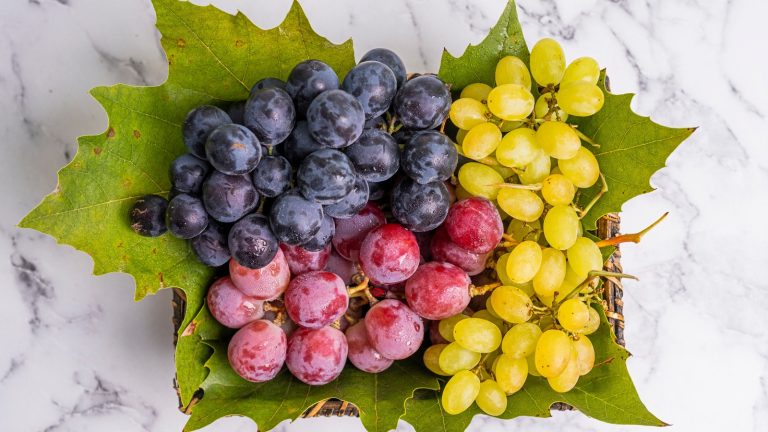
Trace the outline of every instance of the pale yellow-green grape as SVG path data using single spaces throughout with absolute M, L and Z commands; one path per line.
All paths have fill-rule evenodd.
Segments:
M 534 277 L 532 282 L 535 293 L 539 298 L 546 297 L 551 298 L 562 284 L 565 277 L 567 265 L 565 255 L 559 250 L 552 248 L 546 248 L 542 250 L 542 262 L 539 270 Z
M 533 305 L 530 297 L 517 287 L 511 286 L 501 286 L 494 289 L 490 297 L 493 310 L 499 317 L 510 323 L 521 323 L 527 321 L 532 317 Z
M 459 182 L 465 190 L 474 196 L 478 196 L 486 198 L 490 200 L 496 200 L 497 194 L 499 189 L 498 184 L 504 183 L 504 178 L 496 170 L 486 165 L 475 162 L 470 162 L 465 164 L 459 169 L 458 178 Z
M 528 68 L 522 60 L 515 56 L 506 56 L 497 63 L 495 71 L 495 80 L 497 85 L 510 84 L 517 84 L 521 85 L 527 89 L 531 89 L 531 77 Z
M 532 282 L 528 281 L 530 282 L 522 283 L 523 284 L 517 283 L 513 283 L 512 286 L 517 287 L 529 297 L 532 297 L 535 293 L 533 287 Z
M 532 240 L 536 241 L 539 236 L 538 234 L 541 230 L 541 222 L 538 220 L 531 222 L 525 222 L 513 219 L 508 225 L 506 232 L 516 240 L 520 241 L 527 240 Z
M 546 121 L 541 124 L 535 134 L 536 142 L 541 146 L 542 150 L 550 156 L 557 159 L 569 159 L 575 156 L 581 146 L 580 139 L 572 127 L 566 123 L 554 121 Z
M 488 296 L 486 300 L 486 309 L 491 315 L 500 319 L 502 318 L 494 311 L 491 299 L 491 296 Z
M 487 414 L 494 416 L 502 415 L 507 407 L 507 396 L 504 391 L 497 382 L 492 379 L 489 379 L 482 382 L 480 386 L 479 392 L 476 398 L 476 402 L 479 408 Z
M 574 347 L 577 354 L 577 361 L 580 375 L 582 376 L 588 374 L 593 369 L 595 361 L 595 351 L 592 343 L 587 336 L 582 335 L 573 342 Z
M 589 321 L 589 307 L 582 301 L 576 298 L 571 298 L 564 301 L 559 307 L 557 314 L 558 320 L 562 327 L 571 332 L 577 333 L 584 328 Z
M 534 192 L 526 189 L 502 188 L 498 192 L 497 197 L 497 201 L 502 210 L 511 216 L 512 218 L 527 222 L 532 222 L 539 219 L 544 209 L 544 204 L 540 197 Z
M 576 288 L 583 282 L 586 280 L 586 277 L 579 276 L 573 269 L 570 265 L 567 265 L 565 277 L 562 284 L 557 290 L 559 299 L 567 295 Z
M 506 84 L 495 87 L 490 93 L 488 97 L 488 109 L 497 117 L 503 120 L 510 121 L 517 121 L 525 119 L 533 110 L 535 101 L 530 91 L 523 86 L 518 84 Z
M 600 325 L 600 317 L 597 311 L 593 307 L 589 307 L 589 321 L 585 326 L 579 333 L 583 335 L 590 335 L 597 331 Z
M 528 361 L 524 358 L 514 358 L 507 354 L 501 354 L 497 359 L 494 370 L 496 380 L 506 394 L 509 395 L 519 391 L 524 385 L 528 375 Z
M 425 351 L 423 355 L 423 361 L 426 367 L 435 374 L 445 376 L 449 375 L 439 367 L 439 358 L 440 354 L 447 345 L 448 344 L 436 344 L 428 347 Z
M 568 178 L 561 174 L 550 174 L 542 183 L 541 194 L 546 202 L 551 205 L 569 205 L 573 200 L 575 195 L 576 189 L 572 182 Z
M 480 380 L 475 374 L 467 370 L 461 370 L 448 381 L 443 391 L 441 400 L 443 409 L 449 414 L 455 415 L 463 412 L 470 407 L 477 397 L 480 390 Z
M 559 205 L 551 208 L 545 216 L 543 226 L 543 231 L 548 243 L 553 247 L 560 250 L 566 250 L 572 246 L 578 237 L 579 226 L 580 222 L 575 210 L 571 206 Z
M 501 353 L 502 352 L 498 349 L 494 351 L 485 355 L 483 365 L 487 370 L 488 371 L 493 371 L 493 366 L 497 358 Z
M 538 243 L 531 241 L 523 241 L 516 246 L 510 253 L 507 263 L 507 274 L 514 283 L 521 284 L 531 281 L 540 268 L 542 260 L 542 251 L 541 247 Z
M 570 115 L 583 117 L 593 115 L 599 111 L 603 106 L 604 102 L 604 95 L 601 89 L 597 85 L 581 81 L 574 82 L 561 86 L 556 97 L 559 107 Z
M 543 119 L 549 112 L 550 116 L 547 120 L 566 122 L 569 115 L 558 106 L 550 114 L 550 101 L 552 98 L 552 92 L 548 92 L 541 95 L 537 100 L 534 107 L 534 114 L 537 119 Z
M 450 108 L 449 115 L 452 122 L 460 129 L 469 130 L 474 126 L 481 123 L 487 122 L 490 118 L 490 114 L 487 107 L 479 101 L 471 98 L 462 98 L 453 102 Z
M 499 144 L 495 155 L 498 162 L 506 167 L 522 168 L 531 163 L 541 151 L 541 147 L 536 140 L 536 132 L 529 128 L 518 128 L 506 134 Z
M 499 281 L 504 285 L 512 285 L 514 282 L 510 279 L 506 272 L 506 266 L 509 256 L 508 252 L 497 259 L 495 266 L 496 273 Z
M 555 392 L 564 393 L 570 391 L 577 384 L 580 374 L 578 360 L 575 348 L 571 349 L 569 360 L 563 371 L 559 375 L 552 377 L 548 377 L 547 379 L 550 386 Z
M 506 329 L 503 320 L 498 317 L 493 315 L 488 309 L 482 309 L 472 314 L 472 318 L 481 319 L 490 322 L 496 326 L 499 330 L 502 334 Z
M 464 138 L 465 138 L 468 131 L 463 129 L 459 129 L 456 136 L 456 142 L 460 145 L 464 144 L 463 143 Z
M 547 307 L 552 308 L 554 303 L 554 296 L 547 296 L 537 295 L 537 296 L 541 302 L 541 303 Z
M 600 171 L 598 162 L 594 155 L 589 150 L 582 146 L 578 151 L 574 158 L 558 161 L 558 166 L 561 172 L 578 188 L 588 188 L 595 184 L 599 178 Z
M 580 276 L 587 277 L 589 272 L 603 269 L 603 259 L 599 247 L 591 239 L 584 237 L 579 237 L 574 244 L 567 251 L 567 258 L 570 265 L 576 274 Z
M 500 130 L 504 133 L 506 133 L 518 128 L 519 127 L 523 124 L 521 121 L 502 121 L 500 125 Z
M 574 82 L 585 82 L 591 84 L 597 84 L 600 74 L 599 66 L 596 60 L 590 57 L 581 57 L 574 60 L 567 66 L 560 82 L 561 86 Z
M 503 353 L 514 358 L 524 358 L 534 354 L 538 340 L 542 334 L 542 331 L 538 325 L 531 323 L 521 323 L 514 326 L 504 335 L 501 346 Z
M 535 356 L 535 360 L 536 368 L 540 375 L 548 378 L 560 375 L 566 368 L 570 359 L 573 349 L 571 339 L 563 332 L 559 330 L 547 330 L 540 337 L 536 347 Z
M 551 167 L 551 159 L 542 149 L 533 161 L 525 167 L 523 171 L 518 174 L 521 183 L 528 185 L 542 182 L 550 173 Z
M 459 371 L 465 369 L 471 369 L 479 363 L 482 354 L 468 350 L 464 348 L 456 342 L 452 342 L 441 350 L 438 359 L 439 368 L 449 375 L 454 375 Z
M 536 82 L 542 86 L 546 86 L 552 84 L 557 84 L 561 81 L 565 68 L 565 56 L 561 47 L 558 42 L 550 38 L 545 38 L 538 41 L 531 50 L 530 59 L 531 72 Z
M 541 376 L 536 369 L 535 362 L 535 354 L 527 357 L 526 358 L 526 359 L 528 370 L 529 375 L 538 377 Z
M 468 98 L 472 99 L 485 103 L 487 100 L 488 95 L 492 89 L 492 87 L 486 84 L 482 83 L 473 83 L 468 85 L 462 90 L 460 94 L 460 98 Z
M 515 170 L 513 168 L 507 167 L 499 164 L 495 164 L 490 166 L 503 177 L 502 178 L 506 179 L 512 177 L 516 174 Z
M 500 346 L 502 339 L 502 335 L 500 329 L 492 322 L 479 318 L 470 318 L 458 322 L 454 328 L 454 336 L 455 342 L 468 350 L 479 353 L 488 353 L 494 351 Z
M 438 331 L 442 337 L 446 340 L 450 342 L 454 341 L 453 331 L 455 326 L 459 321 L 470 318 L 468 315 L 462 314 L 458 314 L 453 316 L 446 318 L 442 320 L 438 323 Z
M 495 151 L 502 139 L 502 134 L 498 127 L 494 123 L 485 122 L 476 125 L 470 129 L 463 139 L 462 146 L 463 152 L 466 157 L 473 159 L 481 159 L 486 157 Z

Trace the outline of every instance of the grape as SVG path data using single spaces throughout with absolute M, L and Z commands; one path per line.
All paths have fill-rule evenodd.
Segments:
M 585 335 L 590 335 L 597 331 L 600 325 L 600 317 L 597 311 L 593 307 L 589 307 L 589 320 L 587 324 L 579 332 L 580 334 Z
M 452 103 L 449 112 L 449 116 L 453 124 L 460 129 L 469 130 L 478 125 L 488 122 L 492 115 L 485 104 L 474 98 L 460 98 Z
M 493 251 L 501 240 L 504 228 L 498 212 L 494 205 L 486 199 L 479 197 L 472 197 L 458 202 L 451 206 L 444 224 L 445 229 L 451 239 L 456 245 L 473 253 L 487 253 Z
M 403 171 L 410 177 L 418 183 L 425 184 L 437 181 L 446 181 L 452 176 L 458 161 L 458 152 L 449 138 L 445 135 L 436 131 L 424 131 L 415 135 L 405 144 L 400 162 Z
M 430 341 L 433 345 L 438 344 L 445 344 L 450 343 L 439 333 L 439 327 L 440 321 L 430 321 L 428 326 L 429 338 Z
M 366 276 L 375 284 L 393 284 L 407 280 L 417 269 L 420 259 L 418 244 L 412 232 L 396 224 L 386 224 L 372 229 L 362 241 L 359 256 L 360 265 Z
M 557 106 L 550 114 L 550 102 L 553 96 L 553 93 L 549 92 L 541 95 L 537 100 L 534 107 L 534 111 L 536 119 L 544 119 L 549 112 L 550 116 L 547 120 L 555 120 L 564 122 L 568 119 L 568 114 Z
M 190 111 L 185 118 L 182 129 L 184 142 L 190 153 L 202 159 L 206 159 L 205 148 L 205 143 L 210 133 L 220 125 L 232 123 L 232 120 L 226 112 L 217 107 L 209 105 L 204 105 Z
M 495 270 L 498 278 L 500 282 L 504 285 L 513 285 L 514 283 L 509 277 L 506 272 L 506 267 L 510 254 L 506 253 L 497 259 L 495 266 Z
M 502 135 L 498 126 L 492 123 L 481 123 L 471 128 L 464 138 L 462 146 L 463 153 L 466 157 L 477 160 L 485 158 L 495 151 L 502 139 Z
M 202 195 L 206 210 L 211 217 L 219 222 L 229 223 L 237 221 L 250 211 L 256 208 L 259 199 L 259 195 L 249 177 L 244 175 L 228 175 L 215 171 L 204 181 Z
M 359 101 L 353 96 L 341 90 L 331 90 L 321 94 L 314 99 L 307 112 L 307 119 L 309 132 L 316 141 L 326 147 L 335 148 L 345 147 L 356 141 L 362 133 L 365 121 L 365 114 Z
M 579 235 L 579 219 L 575 211 L 572 207 L 564 205 L 559 205 L 551 208 L 548 212 L 544 219 L 543 228 L 544 234 L 548 243 L 553 247 L 560 250 L 565 250 L 571 247 L 576 241 Z
M 440 368 L 449 375 L 453 375 L 462 370 L 471 369 L 477 365 L 481 358 L 481 354 L 467 349 L 454 341 L 448 344 L 441 352 L 438 359 L 438 364 Z
M 155 195 L 147 195 L 138 199 L 134 204 L 130 213 L 130 221 L 131 227 L 137 234 L 148 237 L 156 237 L 162 235 L 167 231 L 166 218 L 166 213 L 168 206 L 168 202 L 165 198 Z
M 328 325 L 342 316 L 347 309 L 349 300 L 345 283 L 339 276 L 333 273 L 324 271 L 312 271 L 296 276 L 289 284 L 284 297 L 285 305 L 287 313 L 296 324 L 303 327 L 317 329 Z
M 443 350 L 448 344 L 443 343 L 439 343 L 429 346 L 425 351 L 423 355 L 423 361 L 426 367 L 432 372 L 438 375 L 445 376 L 450 376 L 440 368 L 439 363 L 439 357 Z
M 498 162 L 503 165 L 508 167 L 523 168 L 534 160 L 541 151 L 541 148 L 535 139 L 535 133 L 532 129 L 526 128 L 518 128 L 506 134 L 499 144 L 495 152 L 495 156 Z
M 470 162 L 461 166 L 458 173 L 459 182 L 466 191 L 475 196 L 480 196 L 491 200 L 495 200 L 498 192 L 498 184 L 504 183 L 504 179 L 499 173 L 489 166 L 475 162 Z
M 168 230 L 176 237 L 183 239 L 190 239 L 198 235 L 204 231 L 208 224 L 208 216 L 202 202 L 197 198 L 187 194 L 179 194 L 170 200 L 167 208 L 166 215 Z
M 575 188 L 573 184 L 568 178 L 561 174 L 552 174 L 543 181 L 542 186 L 541 193 L 546 202 L 552 206 L 561 205 L 568 205 L 573 201 L 575 194 Z
M 567 177 L 577 188 L 589 188 L 597 182 L 600 174 L 599 166 L 596 158 L 591 152 L 582 146 L 578 151 L 575 157 L 565 160 L 558 161 L 558 165 L 563 175 Z
M 446 413 L 455 415 L 463 412 L 469 408 L 478 396 L 481 386 L 479 378 L 474 374 L 467 370 L 462 370 L 455 375 L 448 381 L 443 390 L 441 401 L 442 407 Z
M 571 298 L 560 304 L 557 315 L 558 320 L 564 329 L 576 333 L 585 327 L 589 322 L 589 310 L 587 305 L 582 301 L 575 298 Z
M 547 378 L 555 377 L 559 375 L 566 369 L 573 349 L 572 342 L 565 333 L 559 330 L 547 330 L 540 337 L 536 347 L 535 356 L 535 362 L 536 368 L 540 375 Z
M 513 358 L 523 359 L 534 354 L 537 343 L 542 333 L 540 327 L 532 323 L 521 323 L 512 327 L 504 336 L 501 347 L 503 352 Z
M 497 357 L 496 363 L 494 369 L 496 379 L 502 390 L 508 395 L 515 393 L 522 388 L 527 378 L 529 372 L 527 358 L 515 358 L 505 353 Z
M 420 266 L 406 283 L 405 288 L 405 293 L 408 304 L 412 310 L 424 318 L 434 320 L 444 319 L 457 314 L 464 310 L 470 302 L 469 287 L 471 280 L 465 271 L 449 263 L 431 262 Z
M 251 94 L 258 92 L 260 90 L 271 88 L 277 88 L 285 90 L 286 86 L 286 83 L 280 79 L 272 77 L 268 77 L 260 80 L 256 82 L 253 86 L 251 90 Z
M 433 260 L 437 261 L 448 262 L 466 271 L 468 275 L 473 276 L 482 272 L 485 268 L 486 263 L 490 253 L 477 254 L 464 249 L 452 242 L 448 234 L 442 226 L 436 231 L 431 243 L 430 249 Z
M 363 319 L 346 329 L 345 333 L 348 345 L 348 357 L 351 363 L 360 370 L 371 373 L 376 373 L 384 371 L 392 365 L 393 361 L 385 358 L 371 346 L 365 326 L 365 320 Z
M 600 69 L 596 60 L 590 57 L 581 57 L 572 61 L 566 68 L 563 76 L 561 80 L 561 86 L 574 82 L 584 82 L 592 84 L 597 84 L 600 76 Z
M 399 170 L 400 160 L 399 148 L 397 143 L 391 135 L 380 129 L 365 129 L 358 140 L 345 149 L 346 154 L 352 162 L 357 171 L 366 181 L 373 182 L 381 182 L 390 178 Z
M 209 163 L 188 153 L 176 158 L 171 164 L 169 173 L 171 182 L 173 188 L 181 192 L 196 194 L 200 192 L 204 180 L 212 168 Z
M 545 248 L 542 252 L 542 259 L 540 269 L 533 279 L 533 287 L 536 293 L 540 297 L 553 297 L 555 293 L 561 285 L 565 277 L 567 268 L 565 256 L 561 251 L 553 248 Z
M 361 245 L 366 235 L 373 229 L 386 223 L 386 219 L 383 213 L 378 206 L 372 203 L 369 203 L 355 215 L 347 219 L 336 219 L 335 223 L 336 227 L 335 234 L 332 240 L 334 247 L 341 257 L 348 260 L 357 261 Z
M 552 157 L 558 159 L 569 159 L 575 156 L 581 146 L 580 139 L 572 127 L 565 123 L 554 121 L 546 121 L 540 125 L 536 133 L 536 141 L 547 154 Z
M 297 64 L 292 70 L 285 85 L 285 89 L 294 101 L 296 106 L 296 110 L 300 117 L 305 115 L 312 101 L 321 93 L 339 88 L 339 78 L 331 67 L 319 60 L 307 60 Z
M 341 373 L 345 365 L 348 353 L 348 345 L 345 335 L 341 331 L 331 327 L 324 327 L 317 329 L 300 328 L 288 338 L 286 361 L 287 367 L 294 376 L 303 382 L 310 385 L 324 385 L 336 379 Z
M 487 414 L 494 416 L 500 415 L 506 411 L 507 405 L 507 396 L 504 391 L 498 383 L 492 379 L 488 379 L 481 383 L 476 400 L 478 407 Z
M 502 334 L 498 327 L 493 323 L 480 318 L 471 318 L 460 321 L 454 326 L 454 334 L 455 342 L 459 344 L 463 347 L 474 352 L 487 353 L 494 351 L 500 346 L 502 339 Z
M 473 99 L 479 101 L 483 103 L 487 102 L 488 95 L 492 89 L 492 87 L 486 84 L 482 83 L 473 83 L 468 85 L 462 90 L 460 94 L 460 98 L 468 98 Z
M 427 262 L 432 260 L 431 252 L 430 247 L 432 239 L 434 235 L 434 231 L 428 231 L 424 232 L 414 232 L 419 248 L 420 254 L 423 260 Z
M 501 188 L 497 195 L 497 201 L 502 210 L 515 219 L 526 222 L 532 222 L 538 220 L 543 212 L 544 208 L 544 204 L 540 197 L 534 192 L 526 189 L 506 188 Z
M 488 108 L 495 116 L 508 121 L 517 121 L 525 119 L 533 110 L 535 102 L 533 96 L 528 89 L 521 85 L 517 84 L 503 84 L 493 89 L 488 96 Z
M 228 262 L 231 256 L 228 245 L 228 227 L 210 219 L 207 228 L 199 235 L 193 238 L 190 242 L 191 247 L 200 261 L 207 266 L 216 267 L 222 266 Z
M 565 57 L 562 49 L 558 42 L 550 38 L 545 38 L 538 41 L 531 50 L 530 59 L 531 72 L 536 82 L 542 86 L 560 83 L 564 73 L 565 67 Z
M 495 71 L 495 81 L 497 85 L 510 84 L 518 84 L 527 89 L 531 89 L 531 77 L 528 68 L 522 60 L 515 56 L 505 56 L 497 63 Z
M 378 117 L 375 117 L 366 121 L 364 125 L 364 131 L 370 129 L 380 129 L 387 130 L 387 124 L 386 120 L 383 115 Z
M 306 199 L 296 191 L 289 191 L 278 197 L 273 203 L 269 218 L 271 227 L 275 235 L 281 242 L 294 245 L 299 245 L 308 242 L 320 230 L 323 220 L 323 213 L 322 206 Z
M 391 69 L 396 78 L 398 88 L 406 81 L 407 76 L 405 66 L 399 56 L 392 51 L 384 48 L 377 48 L 367 52 L 360 60 L 360 62 L 371 61 L 377 61 L 382 63 Z
M 389 193 L 392 185 L 392 181 L 385 181 L 383 182 L 368 182 L 369 190 L 369 201 L 379 201 L 385 198 Z
M 557 99 L 559 107 L 569 114 L 575 116 L 584 117 L 593 115 L 601 109 L 604 103 L 604 95 L 601 89 L 596 85 L 581 81 L 571 83 L 561 86 L 557 94 Z
M 371 119 L 382 115 L 389 109 L 397 90 L 397 80 L 392 70 L 383 63 L 376 61 L 364 61 L 351 69 L 344 78 L 341 89 L 356 97 L 362 106 L 366 119 Z
M 293 165 L 298 165 L 310 154 L 316 151 L 324 148 L 324 146 L 315 140 L 311 135 L 306 120 L 297 121 L 295 127 L 285 142 L 285 156 Z
M 229 104 L 226 111 L 230 118 L 232 123 L 237 124 L 244 125 L 244 117 L 245 105 L 246 101 L 237 101 Z
M 366 315 L 365 326 L 372 346 L 387 359 L 398 360 L 407 358 L 416 352 L 421 345 L 424 335 L 424 325 L 422 319 L 406 305 L 396 299 L 385 299 L 373 305 Z
M 566 270 L 565 276 L 561 285 L 557 290 L 560 296 L 564 296 L 575 289 L 583 282 L 586 280 L 586 277 L 579 276 L 568 263 Z
M 271 229 L 267 218 L 258 214 L 251 214 L 243 218 L 233 225 L 229 233 L 228 240 L 228 244 L 233 258 L 241 265 L 253 269 L 259 269 L 267 265 L 274 260 L 276 254 L 282 255 L 279 251 L 278 241 Z
M 584 237 L 579 237 L 576 241 L 567 251 L 568 262 L 578 276 L 586 278 L 591 271 L 601 270 L 603 266 L 603 259 L 599 247 L 591 239 Z
M 523 172 L 519 173 L 519 178 L 521 183 L 527 185 L 539 183 L 543 181 L 550 173 L 551 167 L 551 161 L 549 156 L 543 151 L 539 151 L 533 161 L 526 166 Z
M 272 198 L 276 197 L 289 189 L 292 176 L 292 168 L 290 163 L 285 157 L 268 155 L 262 158 L 255 170 L 252 174 L 252 178 L 255 189 L 263 196 Z
M 324 270 L 331 272 L 340 276 L 345 283 L 350 284 L 353 277 L 358 271 L 355 265 L 350 261 L 345 259 L 338 254 L 335 249 L 332 249 Z
M 432 129 L 438 126 L 447 118 L 451 103 L 451 96 L 447 85 L 437 77 L 430 75 L 423 75 L 411 79 L 404 83 L 396 95 L 394 102 L 394 108 L 398 118 L 405 128 L 417 130 Z
M 335 218 L 349 218 L 353 216 L 363 209 L 369 200 L 370 194 L 368 182 L 358 174 L 354 181 L 352 190 L 340 201 L 336 203 L 324 206 L 324 213 L 328 216 Z
M 246 103 L 244 115 L 244 123 L 258 138 L 263 145 L 272 146 L 283 142 L 290 134 L 295 124 L 296 116 L 296 110 L 290 96 L 285 90 L 273 87 L 264 89 L 252 94 Z
M 595 361 L 595 352 L 593 344 L 588 337 L 582 334 L 579 338 L 572 342 L 577 355 L 577 362 L 580 376 L 583 376 L 589 373 L 593 369 Z
M 516 287 L 512 286 L 501 286 L 493 290 L 490 298 L 494 312 L 507 322 L 514 323 L 522 323 L 527 321 L 531 318 L 533 305 L 529 297 L 523 291 Z
M 230 277 L 226 276 L 215 281 L 208 290 L 206 304 L 211 314 L 218 322 L 227 327 L 236 329 L 244 326 L 249 323 L 262 318 L 264 314 L 263 305 L 263 301 L 245 295 L 234 285 Z
M 575 348 L 571 348 L 568 364 L 561 373 L 556 376 L 547 378 L 550 387 L 555 391 L 559 393 L 564 393 L 570 391 L 577 384 L 580 373 L 580 369 L 577 352 Z
M 318 251 L 309 251 L 300 246 L 290 245 L 281 242 L 280 247 L 288 264 L 291 274 L 295 276 L 303 273 L 325 269 L 330 257 L 332 249 L 330 243 L 324 248 Z
M 468 131 L 463 129 L 459 129 L 457 132 L 456 139 L 456 143 L 459 143 L 457 144 L 462 145 L 463 143 L 464 138 L 465 138 Z
M 259 163 L 261 156 L 261 146 L 257 137 L 245 126 L 234 124 L 227 124 L 218 127 L 211 132 L 205 145 L 207 158 L 216 170 L 225 174 L 234 175 L 246 174 L 252 171 Z
M 442 224 L 448 213 L 450 205 L 450 198 L 448 190 L 443 182 L 437 181 L 425 184 L 420 184 L 409 178 L 404 177 L 397 182 L 392 192 L 391 199 L 392 214 L 403 226 L 414 232 L 423 232 L 433 230 Z
M 252 382 L 264 382 L 273 379 L 280 371 L 286 359 L 286 352 L 287 346 L 285 333 L 277 326 L 265 320 L 257 320 L 246 325 L 236 332 L 230 341 L 228 348 L 228 359 L 234 371 L 243 378 Z
M 538 377 L 541 376 L 536 369 L 535 360 L 535 354 L 527 357 L 526 358 L 527 366 L 529 375 Z
M 507 226 L 507 233 L 515 239 L 519 241 L 526 240 L 537 240 L 541 229 L 541 222 L 538 220 L 531 222 L 525 222 L 513 219 Z
M 506 273 L 511 280 L 516 283 L 525 283 L 532 280 L 540 268 L 543 256 L 541 246 L 535 242 L 528 240 L 518 244 L 510 253 L 507 264 Z
M 482 309 L 475 312 L 472 316 L 472 318 L 477 318 L 485 320 L 495 325 L 502 333 L 506 331 L 506 326 L 502 319 L 496 316 L 490 311 L 487 309 Z M 487 297 L 490 298 L 490 296 Z
M 462 313 L 440 320 L 438 326 L 439 333 L 446 341 L 451 342 L 455 341 L 454 334 L 454 329 L 457 323 L 465 319 L 471 318 L 467 315 Z
M 307 242 L 301 244 L 302 248 L 312 252 L 317 252 L 322 250 L 329 246 L 335 233 L 335 223 L 333 218 L 326 214 L 323 217 L 320 228 Z
M 301 192 L 307 199 L 320 204 L 333 204 L 339 202 L 353 190 L 356 173 L 354 167 L 348 157 L 340 151 L 331 149 L 323 149 L 315 152 L 306 157 L 297 171 L 297 185 Z
M 287 287 L 290 281 L 290 271 L 284 255 L 279 248 L 274 257 L 267 265 L 257 269 L 251 269 L 240 264 L 234 259 L 230 260 L 229 267 L 230 276 L 236 287 L 246 295 L 262 300 L 273 299 L 277 297 L 283 293 Z

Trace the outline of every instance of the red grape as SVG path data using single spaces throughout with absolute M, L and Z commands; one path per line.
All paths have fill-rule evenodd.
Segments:
M 411 309 L 423 318 L 434 320 L 441 320 L 457 314 L 467 307 L 470 301 L 469 288 L 471 281 L 466 272 L 453 264 L 438 262 L 431 262 L 420 266 L 416 272 L 406 283 L 405 291 L 407 302 Z
M 264 300 L 276 298 L 285 291 L 290 281 L 290 272 L 288 264 L 282 251 L 278 248 L 276 255 L 270 263 L 263 267 L 258 269 L 253 269 L 240 265 L 236 260 L 231 259 L 229 265 L 230 275 L 235 286 L 245 294 L 258 299 Z
M 476 254 L 468 251 L 460 247 L 451 241 L 445 230 L 441 227 L 436 232 L 432 240 L 431 247 L 432 257 L 434 261 L 448 262 L 466 271 L 468 275 L 473 276 L 482 272 L 485 268 L 486 262 L 490 253 L 480 254 Z
M 385 215 L 375 203 L 369 202 L 360 212 L 348 219 L 335 219 L 336 229 L 332 242 L 336 250 L 343 258 L 353 261 L 357 261 L 362 242 L 368 233 L 374 228 L 385 224 L 386 220 Z
M 207 301 L 208 309 L 216 320 L 223 325 L 230 328 L 238 328 L 242 327 L 248 323 L 262 318 L 264 313 L 262 300 L 247 296 L 235 287 L 230 277 L 226 276 L 214 282 L 209 289 L 207 296 Z
M 351 363 L 360 370 L 371 373 L 377 373 L 386 370 L 394 361 L 386 358 L 385 358 L 371 346 L 365 326 L 364 319 L 346 329 L 346 335 L 349 351 L 348 356 Z
M 480 254 L 491 252 L 501 240 L 504 229 L 502 221 L 495 205 L 485 198 L 477 197 L 471 197 L 460 201 L 451 206 L 443 226 L 450 238 L 456 245 L 473 253 Z
M 319 251 L 309 251 L 300 246 L 289 245 L 285 243 L 281 243 L 280 248 L 283 252 L 291 273 L 294 276 L 310 271 L 323 270 L 327 264 L 332 248 L 330 243 L 324 248 Z
M 397 360 L 407 358 L 418 350 L 424 338 L 424 324 L 422 319 L 406 305 L 400 301 L 393 299 L 385 299 L 373 305 L 366 315 L 365 326 L 372 346 L 386 358 Z
M 279 373 L 286 359 L 287 342 L 285 333 L 277 326 L 265 320 L 258 320 L 248 324 L 236 332 L 228 345 L 228 356 L 230 364 L 237 374 L 249 381 L 256 382 L 264 382 L 272 379 Z
M 359 256 L 361 268 L 367 277 L 375 284 L 382 284 L 387 285 L 407 280 L 416 270 L 420 261 L 419 247 L 414 234 L 410 231 L 397 224 L 385 224 L 370 231 L 363 241 Z
M 324 270 L 331 272 L 339 276 L 347 284 L 352 284 L 352 278 L 358 271 L 354 263 L 345 259 L 334 250 L 332 250 L 325 268 Z
M 329 325 L 344 314 L 348 306 L 349 298 L 345 284 L 339 276 L 327 271 L 314 271 L 299 275 L 290 282 L 284 297 L 286 311 L 293 321 L 300 326 L 315 329 Z
M 286 362 L 288 368 L 293 375 L 304 383 L 312 385 L 321 385 L 329 383 L 340 375 L 346 362 L 348 351 L 348 347 L 345 335 L 341 331 L 331 327 L 323 327 L 318 329 L 298 328 L 288 340 Z

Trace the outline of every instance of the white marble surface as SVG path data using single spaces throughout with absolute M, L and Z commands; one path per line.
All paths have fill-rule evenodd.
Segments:
M 768 431 L 768 283 L 762 272 L 768 262 L 766 216 L 768 209 L 768 62 L 766 54 L 768 3 L 758 0 L 662 0 L 630 1 L 520 0 L 521 19 L 528 41 L 549 35 L 561 39 L 569 58 L 590 54 L 610 70 L 614 91 L 638 93 L 633 108 L 663 124 L 702 127 L 667 161 L 669 166 L 652 178 L 658 191 L 631 201 L 624 207 L 623 228 L 635 231 L 668 209 L 672 216 L 639 246 L 624 246 L 624 268 L 642 280 L 626 284 L 626 343 L 635 356 L 628 362 L 641 396 L 652 411 L 671 424 L 670 431 Z M 74 153 L 76 136 L 104 131 L 107 117 L 86 92 L 92 87 L 117 83 L 160 84 L 167 74 L 149 0 L 3 0 L 0 4 L 0 128 L 0 284 L 2 288 L 0 336 L 0 431 L 178 431 L 185 422 L 170 384 L 174 368 L 168 291 L 134 304 L 132 280 L 124 275 L 91 276 L 92 259 L 39 233 L 14 226 L 56 183 L 55 173 Z M 503 0 L 456 0 L 336 1 L 306 0 L 302 2 L 316 30 L 337 43 L 352 35 L 358 53 L 380 45 L 398 50 L 412 71 L 437 70 L 442 46 L 458 55 L 468 41 L 479 42 L 505 5 Z M 477 418 L 470 428 L 476 431 L 624 431 L 642 428 L 604 425 L 576 413 L 557 413 L 553 419 L 519 419 L 506 422 Z M 263 27 L 277 24 L 290 6 L 288 1 L 218 0 L 214 3 L 231 11 L 239 7 Z M 363 430 L 356 419 L 323 420 L 282 424 L 284 431 Z M 254 431 L 251 421 L 233 418 L 218 421 L 205 431 Z

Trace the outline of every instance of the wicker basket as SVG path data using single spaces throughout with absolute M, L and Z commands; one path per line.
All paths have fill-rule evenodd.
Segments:
M 604 282 L 604 295 L 603 304 L 607 318 L 613 329 L 619 344 L 624 345 L 623 293 L 623 289 L 619 280 L 614 278 L 607 278 Z M 327 399 L 307 409 L 302 416 L 306 418 L 322 416 L 359 416 L 357 408 L 348 402 L 336 399 Z M 620 220 L 618 214 L 608 214 L 597 221 L 597 236 L 603 239 L 614 237 L 619 234 Z M 186 302 L 183 291 L 174 288 L 173 302 L 174 344 L 175 345 L 179 328 L 184 319 Z M 622 269 L 620 263 L 621 254 L 618 248 L 605 264 L 605 270 L 621 273 Z M 192 403 L 185 407 L 180 403 L 180 410 L 189 414 L 196 401 L 202 397 L 202 392 L 200 391 L 194 395 Z M 573 409 L 566 404 L 558 403 L 553 405 L 551 409 L 562 410 Z M 174 380 L 174 386 L 178 394 L 178 386 Z

